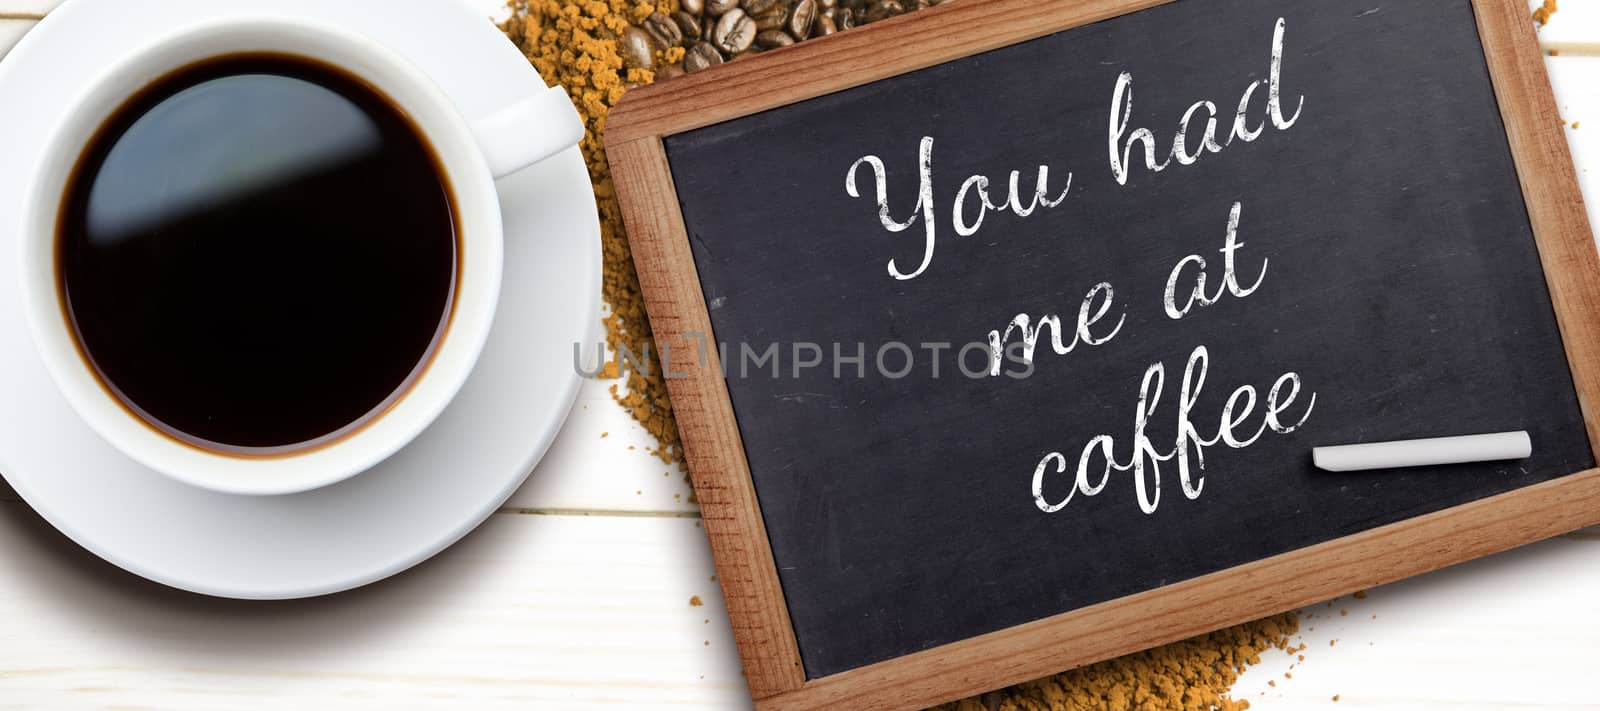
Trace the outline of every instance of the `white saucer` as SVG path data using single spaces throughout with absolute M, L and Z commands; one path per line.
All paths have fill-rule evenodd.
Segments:
M 120 455 L 78 419 L 52 385 L 27 336 L 14 279 L 22 196 L 47 128 L 60 120 L 72 93 L 107 59 L 135 45 L 146 32 L 233 14 L 312 17 L 367 34 L 413 60 L 436 80 L 469 117 L 486 115 L 541 78 L 481 13 L 452 0 L 396 4 L 390 0 L 164 0 L 152 3 L 117 0 L 70 0 L 48 15 L 0 64 L 0 210 L 0 366 L 0 471 L 23 498 L 51 523 L 84 547 L 124 569 L 164 584 L 213 596 L 277 600 L 327 594 L 371 583 L 409 568 L 454 543 L 493 513 L 522 482 L 552 442 L 575 398 L 580 380 L 573 365 L 573 343 L 595 344 L 601 280 L 599 229 L 586 167 L 577 148 L 499 183 L 506 235 L 505 285 L 495 327 L 478 366 L 458 397 L 433 426 L 393 458 L 341 485 L 294 496 L 259 498 L 218 494 L 177 483 Z

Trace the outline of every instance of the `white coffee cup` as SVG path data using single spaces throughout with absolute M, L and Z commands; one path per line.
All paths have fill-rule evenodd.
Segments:
M 110 66 L 82 94 L 67 118 L 50 136 L 25 204 L 20 283 L 26 319 L 37 351 L 62 394 L 81 418 L 111 445 L 145 466 L 191 485 L 238 495 L 278 495 L 302 492 L 336 483 L 366 470 L 398 451 L 428 427 L 453 399 L 473 369 L 489 333 L 499 297 L 502 275 L 502 223 L 495 179 L 549 158 L 576 144 L 584 134 L 582 124 L 564 91 L 558 87 L 508 99 L 504 108 L 490 116 L 466 118 L 431 78 L 402 56 L 356 33 L 310 22 L 264 19 L 203 22 L 172 31 Z M 460 230 L 456 297 L 446 330 L 420 377 L 384 412 L 331 442 L 271 456 L 226 455 L 179 441 L 134 414 L 115 397 L 90 366 L 67 319 L 56 265 L 58 216 L 71 172 L 98 129 L 123 103 L 160 77 L 195 63 L 226 56 L 259 52 L 298 56 L 335 66 L 365 80 L 408 115 L 438 158 L 449 184 Z

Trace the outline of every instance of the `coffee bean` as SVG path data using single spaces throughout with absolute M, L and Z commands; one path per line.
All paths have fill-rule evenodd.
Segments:
M 726 54 L 733 55 L 748 49 L 753 42 L 758 30 L 755 24 L 743 10 L 735 8 L 723 14 L 712 32 L 711 40 L 716 47 Z
M 764 49 L 773 49 L 794 44 L 795 40 L 787 33 L 781 30 L 767 30 L 758 33 L 755 41 L 758 46 Z
M 904 6 L 897 0 L 880 0 L 869 7 L 862 18 L 862 23 L 871 23 L 905 13 Z
M 656 51 L 676 46 L 686 47 L 687 51 L 682 63 L 658 69 L 658 80 L 689 72 L 694 72 L 761 51 L 787 46 L 804 39 L 824 36 L 905 13 L 940 4 L 948 0 L 679 0 L 679 10 L 669 16 L 659 12 L 653 13 L 640 23 L 640 29 L 629 28 L 623 32 L 619 44 L 626 66 L 648 68 L 654 65 Z
M 793 38 L 805 38 L 809 36 L 818 14 L 816 0 L 799 0 L 793 7 L 789 15 L 786 29 Z
M 832 17 L 825 15 L 818 17 L 813 27 L 812 37 L 823 37 L 837 32 L 837 28 Z
M 681 10 L 674 13 L 671 18 L 679 30 L 681 37 L 681 44 L 686 48 L 691 46 L 702 38 L 702 30 L 700 21 L 696 16 Z
M 691 73 L 724 63 L 723 56 L 712 44 L 702 41 L 689 49 L 683 61 L 685 71 Z
M 783 0 L 741 0 L 741 7 L 747 14 L 753 17 L 763 14 L 774 8 L 780 7 L 784 5 Z
M 656 80 L 661 81 L 683 75 L 685 74 L 685 70 L 678 63 L 661 67 L 656 73 Z
M 629 26 L 622 32 L 619 49 L 623 57 L 625 66 L 633 68 L 649 68 L 653 66 L 655 49 L 653 41 L 647 32 L 635 26 Z
M 788 17 L 788 10 L 779 4 L 761 15 L 753 17 L 758 32 L 763 31 L 782 29 L 786 25 Z
M 679 45 L 683 39 L 682 33 L 675 22 L 660 12 L 655 12 L 648 16 L 642 24 L 644 29 L 660 48 L 669 48 Z

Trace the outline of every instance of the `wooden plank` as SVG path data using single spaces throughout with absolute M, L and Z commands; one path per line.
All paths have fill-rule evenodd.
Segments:
M 61 4 L 65 0 L 0 0 L 0 14 L 13 15 L 26 15 L 43 16 Z
M 506 510 L 654 512 L 693 515 L 699 513 L 686 473 L 676 464 L 669 465 L 650 453 L 658 444 L 612 398 L 608 389 L 618 381 L 586 381 L 563 431 L 527 482 L 506 504 Z
M 0 605 L 8 621 L 0 635 L 0 706 L 23 708 L 275 709 L 299 703 L 308 708 L 748 708 L 702 535 L 690 521 L 497 515 L 481 532 L 417 571 L 369 590 L 301 603 L 259 605 L 202 599 L 139 582 L 67 544 L 21 507 L 0 505 Z M 1252 700 L 1267 692 L 1265 710 L 1326 704 L 1334 692 L 1364 708 L 1460 708 L 1497 702 L 1576 708 L 1593 700 L 1587 673 L 1600 623 L 1600 541 L 1562 539 L 1375 590 L 1363 601 L 1342 599 L 1305 622 L 1308 661 L 1282 677 L 1292 660 L 1273 652 L 1243 678 L 1235 693 Z M 684 595 L 700 595 L 706 606 L 690 608 Z
M 1600 56 L 1572 56 L 1564 54 L 1546 60 L 1561 117 L 1566 123 L 1565 132 L 1589 213 L 1591 228 L 1600 224 L 1600 83 L 1595 80 L 1600 74 Z M 1600 32 L 1600 23 L 1595 28 Z
M 722 624 L 713 584 L 689 570 L 708 564 L 703 539 L 672 534 L 656 547 L 662 528 L 647 525 L 596 537 L 611 519 L 582 519 L 593 526 L 539 525 L 553 517 L 501 517 L 440 560 L 369 592 L 286 605 L 237 605 L 172 593 L 134 580 L 77 551 L 16 507 L 0 506 L 0 604 L 8 622 L 0 636 L 0 706 L 22 708 L 267 709 L 303 702 L 307 708 L 596 708 L 613 701 L 613 707 L 746 708 L 726 628 L 709 637 L 690 627 Z M 1240 681 L 1235 693 L 1265 709 L 1325 707 L 1333 693 L 1363 709 L 1456 709 L 1497 704 L 1575 708 L 1594 701 L 1589 678 L 1600 622 L 1600 541 L 1560 539 L 1371 591 L 1366 600 L 1339 599 L 1331 609 L 1319 604 L 1302 626 L 1308 661 L 1289 670 L 1291 659 L 1272 651 Z M 694 682 L 722 687 L 706 694 L 681 694 L 676 682 L 654 687 L 661 665 L 677 663 Z M 662 578 L 683 579 L 672 589 L 625 598 L 627 591 Z M 551 656 L 581 654 L 566 678 L 556 678 Z M 692 590 L 706 601 L 705 608 L 687 608 L 677 596 Z M 722 675 L 701 681 L 701 660 Z M 632 653 L 617 646 L 644 639 L 644 647 Z M 612 573 L 606 567 L 645 565 Z
M 1363 599 L 1346 598 L 1305 608 L 1301 616 L 1301 641 L 1308 649 L 1295 655 L 1269 651 L 1234 685 L 1233 694 L 1265 711 L 1305 708 L 1411 711 L 1415 709 L 1594 709 L 1593 663 L 1600 634 L 1600 595 L 1600 536 L 1585 540 L 1557 539 L 1369 591 Z
M 0 608 L 6 611 L 0 630 L 0 707 L 52 709 L 96 708 L 229 709 L 333 708 L 592 709 L 621 707 L 740 708 L 750 705 L 701 528 L 688 519 L 498 516 L 463 543 L 413 572 L 360 591 L 301 602 L 262 604 L 207 599 L 158 587 L 125 574 L 75 548 L 19 504 L 0 504 Z
M 1563 55 L 1588 54 L 1600 53 L 1600 4 L 1592 0 L 1567 0 L 1559 4 L 1559 11 L 1552 16 L 1549 23 L 1539 30 L 1540 40 L 1548 51 L 1555 51 Z M 1536 8 L 1543 4 L 1541 0 L 1529 0 L 1530 8 Z

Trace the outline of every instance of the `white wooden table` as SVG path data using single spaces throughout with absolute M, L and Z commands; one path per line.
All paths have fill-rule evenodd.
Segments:
M 0 709 L 106 709 L 569 708 L 747 708 L 749 704 L 705 538 L 683 477 L 644 452 L 652 443 L 608 397 L 608 383 L 588 383 L 555 449 L 503 511 L 456 548 L 394 580 L 332 598 L 290 603 L 247 604 L 201 598 L 160 588 L 112 568 L 62 538 L 0 484 Z M 1340 708 L 1600 708 L 1600 534 L 1587 531 L 1316 607 L 1302 623 L 1308 657 L 1285 678 L 1291 659 L 1274 653 L 1243 677 L 1235 692 L 1265 710 L 1326 706 L 1338 694 Z M 1564 115 L 1581 127 L 1568 130 L 1593 217 L 1600 208 L 1600 155 L 1600 0 L 1568 0 L 1542 36 Z M 59 0 L 0 0 L 1 55 Z M 27 110 L 24 101 L 0 97 L 0 111 Z M 495 15 L 503 0 L 470 0 Z

